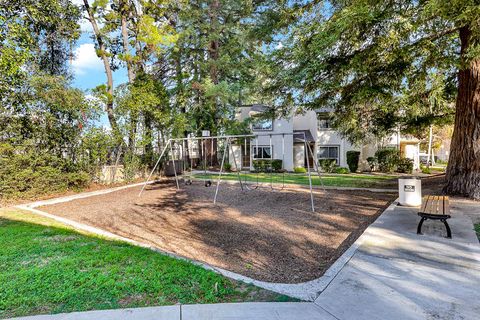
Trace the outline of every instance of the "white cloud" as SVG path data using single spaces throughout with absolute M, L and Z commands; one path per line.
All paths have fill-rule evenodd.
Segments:
M 88 33 L 93 33 L 93 29 L 91 24 L 89 20 L 85 19 L 81 19 L 79 22 L 81 32 Z
M 104 66 L 100 58 L 96 55 L 95 46 L 91 43 L 85 43 L 76 48 L 74 54 L 75 58 L 72 62 L 72 66 L 74 70 L 75 74 L 79 75 L 87 73 L 89 71 L 93 71 L 102 70 Z

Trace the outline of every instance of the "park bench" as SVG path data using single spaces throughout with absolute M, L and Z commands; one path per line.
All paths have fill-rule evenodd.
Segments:
M 451 238 L 451 230 L 448 224 L 447 219 L 451 218 L 450 213 L 449 200 L 449 196 L 438 196 L 428 195 L 423 197 L 422 201 L 422 205 L 420 210 L 418 214 L 421 218 L 417 228 L 417 234 L 422 234 L 421 229 L 424 221 L 430 219 L 435 220 L 439 220 L 443 222 L 446 228 L 447 234 L 447 238 Z

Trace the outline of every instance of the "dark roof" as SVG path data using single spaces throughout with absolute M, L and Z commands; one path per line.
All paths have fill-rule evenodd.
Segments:
M 310 130 L 294 130 L 293 133 L 293 137 L 294 143 L 298 143 L 299 142 L 304 143 L 304 136 L 308 143 L 309 142 L 315 142 L 315 141 L 312 134 L 311 134 Z

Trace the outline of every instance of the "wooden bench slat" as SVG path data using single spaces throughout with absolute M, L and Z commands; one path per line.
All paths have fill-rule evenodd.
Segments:
M 445 198 L 444 196 L 444 201 L 445 211 L 444 211 L 445 213 L 443 214 L 449 215 L 450 213 L 449 201 L 449 197 L 447 195 Z
M 422 204 L 420 211 L 421 212 L 429 214 L 438 215 L 448 215 L 449 213 L 449 200 L 448 196 L 429 196 L 431 195 L 423 197 Z
M 434 196 L 431 197 L 429 212 L 432 213 L 434 213 L 436 208 L 436 197 Z
M 424 196 L 422 200 L 422 203 L 421 212 L 425 212 L 426 210 L 427 205 L 428 201 L 428 196 Z

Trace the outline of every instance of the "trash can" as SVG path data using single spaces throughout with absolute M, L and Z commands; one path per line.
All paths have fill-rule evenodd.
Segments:
M 410 177 L 402 177 L 398 179 L 399 193 L 399 204 L 403 206 L 420 206 L 422 202 L 421 180 L 417 177 L 412 176 Z

